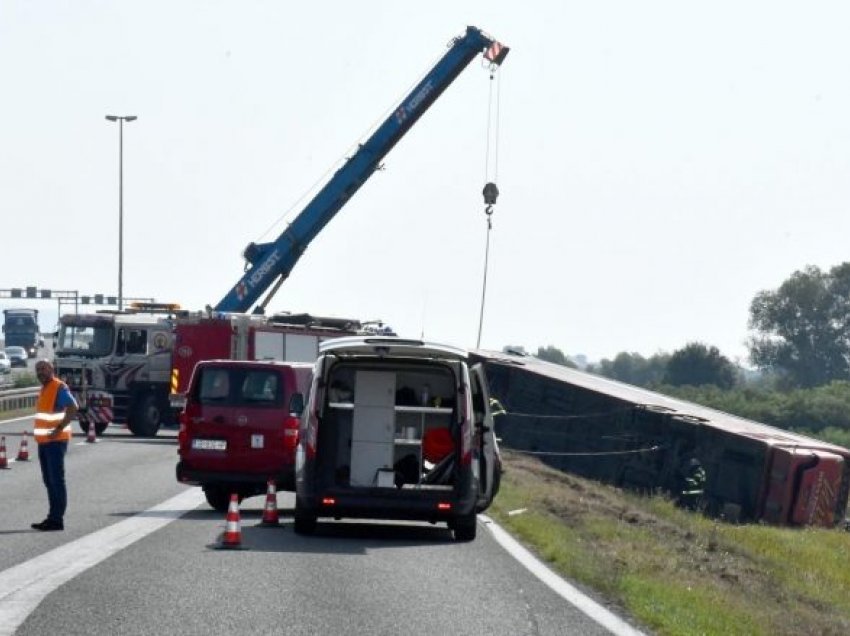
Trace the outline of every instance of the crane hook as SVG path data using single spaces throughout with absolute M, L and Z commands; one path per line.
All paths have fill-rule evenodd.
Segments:
M 496 184 L 492 182 L 488 182 L 485 186 L 482 193 L 484 197 L 485 206 L 485 214 L 487 215 L 488 229 L 491 227 L 491 217 L 493 213 L 493 206 L 496 202 L 499 194 Z
M 485 186 L 482 193 L 483 195 L 485 204 L 489 206 L 496 204 L 499 193 L 498 187 L 492 182 L 488 182 Z

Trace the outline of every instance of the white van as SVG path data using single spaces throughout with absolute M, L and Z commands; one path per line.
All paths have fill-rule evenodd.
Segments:
M 367 336 L 332 339 L 321 344 L 307 406 L 301 419 L 296 457 L 295 531 L 303 535 L 314 532 L 318 518 L 362 518 L 418 520 L 447 523 L 458 542 L 476 538 L 476 513 L 487 509 L 497 491 L 502 470 L 482 366 L 468 367 L 466 350 L 450 346 L 400 338 Z

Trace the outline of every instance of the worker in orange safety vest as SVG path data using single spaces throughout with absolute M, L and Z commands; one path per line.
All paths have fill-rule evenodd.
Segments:
M 53 365 L 47 360 L 40 360 L 36 365 L 36 376 L 42 385 L 37 402 L 33 436 L 38 445 L 38 454 L 43 480 L 48 493 L 49 511 L 47 518 L 43 522 L 30 524 L 33 529 L 41 531 L 55 531 L 64 529 L 64 516 L 67 505 L 67 495 L 64 470 L 64 458 L 71 436 L 71 422 L 79 409 L 76 401 L 65 383 L 55 377 Z

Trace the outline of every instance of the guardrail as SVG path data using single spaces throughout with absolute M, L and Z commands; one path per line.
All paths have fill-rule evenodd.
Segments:
M 7 411 L 32 408 L 34 410 L 39 391 L 39 387 L 28 387 L 28 388 L 5 390 L 0 390 L 0 413 Z

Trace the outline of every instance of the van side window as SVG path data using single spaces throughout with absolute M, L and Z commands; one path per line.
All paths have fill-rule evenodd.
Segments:
M 304 409 L 305 403 L 304 397 L 302 393 L 292 393 L 289 404 L 289 414 L 292 416 L 301 416 Z

